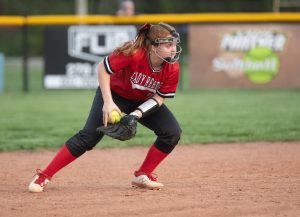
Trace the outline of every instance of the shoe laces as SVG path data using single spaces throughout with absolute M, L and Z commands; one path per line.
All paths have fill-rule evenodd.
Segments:
M 134 173 L 136 177 L 141 175 L 145 175 L 152 181 L 157 181 L 158 175 L 154 173 L 147 173 L 140 171 L 135 171 L 135 173 Z
M 42 172 L 42 170 L 38 169 L 37 168 L 35 176 L 36 175 L 38 175 L 38 178 L 35 182 L 35 183 L 40 185 L 42 186 L 48 183 L 48 182 L 45 181 L 46 179 L 51 180 L 51 177 Z

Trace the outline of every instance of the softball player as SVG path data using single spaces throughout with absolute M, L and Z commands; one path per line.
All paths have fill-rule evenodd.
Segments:
M 127 114 L 126 116 L 134 122 L 138 122 L 153 131 L 157 137 L 155 141 L 149 150 L 140 168 L 135 171 L 132 183 L 133 187 L 145 188 L 154 190 L 162 188 L 163 184 L 157 181 L 157 177 L 153 176 L 153 172 L 160 162 L 170 154 L 180 139 L 181 130 L 177 121 L 171 112 L 164 103 L 165 98 L 174 98 L 179 78 L 179 65 L 178 60 L 182 49 L 179 45 L 180 40 L 179 35 L 173 27 L 165 23 L 160 23 L 155 25 L 146 24 L 141 27 L 135 40 L 128 42 L 117 48 L 98 65 L 98 78 L 99 84 L 88 118 L 84 127 L 64 144 L 52 160 L 44 170 L 38 170 L 34 178 L 29 185 L 29 192 L 42 192 L 47 184 L 58 171 L 79 157 L 87 151 L 91 149 L 103 138 L 104 134 L 95 130 L 100 126 L 106 127 L 112 111 L 115 110 L 121 114 L 121 111 Z

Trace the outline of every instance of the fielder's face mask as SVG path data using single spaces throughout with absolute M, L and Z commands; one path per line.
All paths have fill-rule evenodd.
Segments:
M 164 51 L 159 49 L 159 47 L 162 44 L 167 43 L 171 43 L 176 45 L 176 51 L 172 52 L 169 53 L 169 56 L 164 58 L 162 57 L 157 53 L 156 52 L 157 56 L 166 62 L 170 64 L 173 64 L 179 60 L 180 53 L 182 52 L 182 49 L 180 45 L 179 46 L 180 41 L 180 37 L 178 31 L 177 33 L 175 29 L 171 29 L 171 27 L 164 23 L 163 23 L 156 24 L 162 27 L 168 31 L 170 33 L 171 37 L 158 38 L 154 39 L 154 40 L 147 36 L 147 37 L 151 44 L 157 47 L 158 47 L 158 50 L 162 52 L 166 52 Z M 153 25 L 147 24 L 145 24 L 145 25 L 141 27 L 140 31 L 144 31 L 147 30 L 149 31 L 152 26 Z

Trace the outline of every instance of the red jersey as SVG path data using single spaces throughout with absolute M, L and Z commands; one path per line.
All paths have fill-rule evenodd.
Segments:
M 153 96 L 155 93 L 162 97 L 167 98 L 174 98 L 179 78 L 179 66 L 178 62 L 171 64 L 164 63 L 161 69 L 156 71 L 152 68 L 149 57 L 149 55 L 146 49 L 141 48 L 131 56 L 126 56 L 122 53 L 117 54 L 113 53 L 108 56 L 104 58 L 104 65 L 106 70 L 111 76 L 110 83 L 110 87 L 112 91 L 125 98 L 130 100 L 141 101 L 145 101 Z

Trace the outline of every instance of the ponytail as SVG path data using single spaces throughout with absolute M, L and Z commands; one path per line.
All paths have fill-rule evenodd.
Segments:
M 133 54 L 140 48 L 147 48 L 150 44 L 150 42 L 148 42 L 147 35 L 149 30 L 151 26 L 150 24 L 146 24 L 141 27 L 137 36 L 134 40 L 126 42 L 122 45 L 114 50 L 115 53 L 120 54 L 118 53 L 123 53 L 124 55 L 129 56 Z

